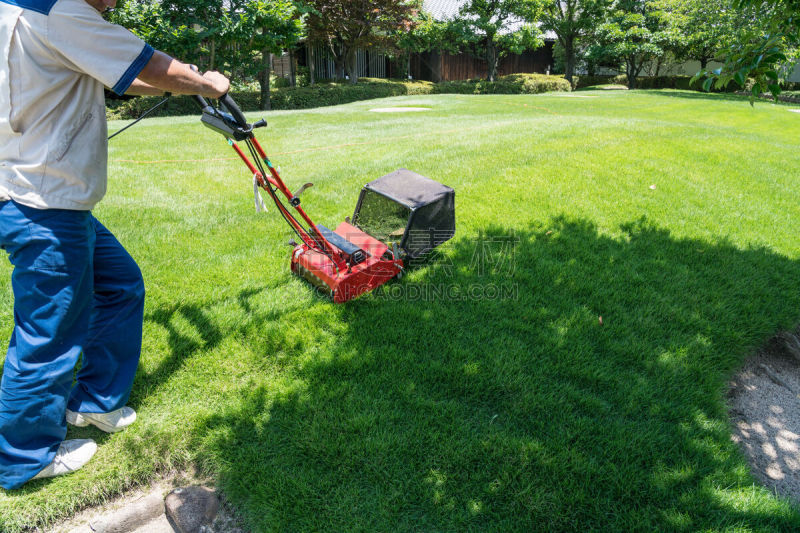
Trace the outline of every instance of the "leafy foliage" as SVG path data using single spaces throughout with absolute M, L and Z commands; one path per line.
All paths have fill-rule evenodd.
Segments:
M 304 12 L 293 0 L 240 0 L 224 3 L 207 0 L 168 0 L 161 2 L 150 0 L 128 0 L 109 15 L 111 20 L 130 29 L 153 46 L 184 61 L 196 64 L 203 70 L 216 69 L 235 77 L 234 82 L 257 77 L 262 85 L 262 100 L 268 100 L 269 66 L 269 53 L 279 54 L 283 49 L 293 47 L 304 35 Z
M 338 70 L 347 72 L 351 83 L 355 84 L 358 80 L 357 61 L 357 52 L 359 48 L 376 47 L 392 47 L 390 36 L 400 29 L 412 27 L 414 14 L 418 11 L 421 3 L 417 0 L 307 0 L 308 6 L 312 9 L 309 21 L 309 36 L 312 40 L 323 44 L 332 56 Z
M 521 53 L 526 50 L 538 48 L 543 44 L 541 32 L 534 22 L 539 20 L 543 7 L 542 0 L 468 0 L 461 8 L 458 15 L 452 22 L 456 34 L 464 35 L 467 46 L 477 55 L 483 56 L 487 62 L 487 80 L 494 81 L 497 75 L 497 69 L 500 59 L 510 53 Z
M 713 88 L 722 88 L 734 83 L 741 88 L 745 88 L 749 78 L 753 80 L 750 90 L 750 99 L 751 105 L 760 94 L 768 91 L 776 100 L 781 91 L 781 82 L 797 62 L 797 58 L 793 56 L 800 45 L 800 0 L 788 0 L 766 1 L 760 0 L 738 0 L 734 7 L 743 12 L 757 12 L 763 24 L 763 31 L 753 30 L 741 40 L 733 43 L 728 47 L 723 67 L 712 70 L 703 69 L 694 76 L 693 83 L 703 79 L 701 87 L 707 91 Z
M 700 61 L 701 68 L 706 68 L 707 63 L 720 57 L 722 51 L 735 43 L 746 39 L 746 34 L 757 27 L 758 14 L 749 10 L 745 12 L 733 8 L 729 0 L 658 0 L 657 5 L 662 12 L 662 18 L 669 29 L 683 36 L 673 51 L 678 58 Z
M 455 26 L 447 21 L 440 21 L 435 19 L 429 14 L 423 11 L 419 11 L 415 15 L 413 23 L 407 27 L 400 28 L 395 35 L 397 47 L 405 51 L 418 53 L 434 50 L 447 51 L 455 54 L 467 41 L 465 35 L 459 35 Z
M 557 36 L 559 43 L 564 50 L 565 70 L 565 79 L 572 81 L 575 67 L 577 51 L 580 40 L 590 36 L 594 28 L 602 22 L 605 9 L 610 5 L 610 0 L 551 0 L 545 3 L 540 19 L 542 29 L 553 31 Z
M 629 88 L 636 88 L 636 80 L 646 63 L 664 55 L 667 49 L 674 44 L 680 37 L 664 24 L 662 13 L 655 2 L 651 0 L 616 0 L 604 23 L 595 30 L 596 44 L 592 52 L 595 57 L 610 61 L 618 61 L 624 63 Z

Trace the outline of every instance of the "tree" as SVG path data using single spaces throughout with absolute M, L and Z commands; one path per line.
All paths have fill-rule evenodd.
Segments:
M 358 80 L 357 55 L 358 50 L 370 47 L 387 47 L 391 45 L 390 35 L 405 27 L 413 17 L 419 6 L 418 0 L 307 0 L 307 4 L 311 9 L 309 20 L 309 38 L 324 45 L 331 54 L 338 71 L 343 70 L 348 74 L 350 83 L 356 84 Z
M 436 20 L 429 14 L 423 11 L 419 11 L 406 27 L 398 29 L 394 37 L 394 41 L 398 48 L 405 54 L 407 62 L 406 68 L 407 74 L 410 74 L 410 58 L 413 53 L 421 53 L 435 50 L 455 53 L 468 41 L 462 37 L 453 35 L 454 26 L 448 22 Z
M 676 48 L 675 55 L 680 59 L 689 59 L 698 61 L 704 70 L 707 66 L 708 62 L 720 58 L 723 50 L 746 37 L 746 33 L 756 28 L 756 19 L 745 13 L 732 7 L 729 0 L 658 0 L 657 4 L 663 13 L 663 19 L 667 26 L 685 36 L 680 46 Z
M 495 80 L 500 59 L 510 53 L 519 53 L 540 47 L 543 43 L 540 30 L 532 23 L 539 20 L 542 10 L 542 0 L 467 0 L 452 23 L 462 28 L 454 33 L 470 36 L 469 41 L 476 55 L 482 55 L 487 62 L 487 78 L 490 82 Z
M 228 73 L 237 81 L 257 78 L 261 87 L 261 109 L 269 109 L 269 54 L 279 54 L 285 48 L 294 47 L 304 35 L 304 10 L 291 0 L 230 0 L 224 3 L 213 0 L 128 0 L 113 12 L 111 20 L 128 28 L 155 47 L 183 60 L 197 65 L 203 70 L 218 70 Z
M 692 84 L 703 79 L 702 88 L 707 91 L 713 88 L 723 89 L 733 82 L 744 88 L 749 77 L 754 80 L 750 100 L 751 106 L 757 96 L 768 90 L 776 99 L 781 92 L 780 81 L 784 79 L 796 62 L 796 58 L 789 59 L 800 44 L 800 0 L 734 0 L 734 8 L 742 12 L 757 15 L 763 26 L 761 32 L 757 29 L 750 32 L 729 47 L 725 52 L 725 59 L 723 67 L 709 71 L 702 69 L 692 80 Z
M 305 35 L 305 11 L 291 0 L 243 0 L 236 10 L 238 17 L 237 23 L 232 26 L 226 36 L 239 46 L 229 46 L 232 65 L 238 65 L 242 70 L 245 77 L 255 76 L 260 86 L 260 109 L 269 109 L 270 83 L 270 54 L 279 54 L 285 49 L 293 49 Z
M 616 60 L 624 63 L 629 88 L 633 90 L 636 86 L 636 79 L 646 64 L 663 56 L 667 48 L 675 45 L 680 36 L 664 25 L 662 13 L 658 10 L 656 4 L 650 0 L 617 0 L 611 12 L 607 14 L 606 21 L 595 30 L 594 36 L 597 42 L 592 53 L 596 58 Z
M 118 4 L 116 9 L 107 12 L 109 20 L 127 28 L 157 49 L 196 64 L 200 64 L 199 45 L 204 36 L 193 28 L 189 17 L 176 17 L 174 8 L 164 3 L 152 0 L 127 0 L 123 3 Z
M 544 5 L 543 12 L 540 19 L 542 30 L 552 30 L 556 35 L 564 53 L 565 78 L 571 82 L 574 74 L 579 41 L 589 36 L 594 28 L 602 22 L 604 12 L 611 0 L 548 0 Z

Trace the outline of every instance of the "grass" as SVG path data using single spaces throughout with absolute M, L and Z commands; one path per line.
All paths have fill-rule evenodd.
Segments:
M 403 166 L 456 188 L 457 234 L 440 252 L 383 291 L 340 306 L 316 297 L 305 283 L 289 275 L 288 231 L 276 213 L 254 214 L 249 175 L 224 142 L 192 118 L 148 120 L 111 142 L 109 194 L 94 213 L 120 238 L 141 265 L 148 288 L 143 355 L 131 401 L 141 419 L 124 433 L 108 436 L 91 429 L 70 429 L 69 438 L 91 436 L 101 444 L 95 460 L 73 476 L 28 484 L 19 491 L 0 493 L 0 531 L 45 525 L 173 469 L 196 468 L 212 476 L 252 531 L 782 531 L 800 529 L 799 507 L 757 486 L 731 437 L 725 406 L 726 381 L 748 355 L 774 333 L 800 321 L 800 264 L 797 143 L 800 116 L 778 106 L 733 97 L 672 91 L 590 91 L 569 95 L 403 97 L 300 112 L 274 112 L 258 135 L 292 188 L 313 181 L 303 203 L 315 219 L 330 226 L 350 215 L 362 184 Z M 0 266 L 0 341 L 7 342 L 12 320 L 8 265 Z M 430 107 L 430 111 L 410 114 L 372 114 L 368 109 L 393 105 Z

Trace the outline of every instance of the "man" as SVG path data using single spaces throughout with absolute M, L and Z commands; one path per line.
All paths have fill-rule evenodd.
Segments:
M 218 72 L 196 73 L 189 66 L 153 49 L 128 31 L 105 21 L 99 13 L 116 4 L 116 0 L 0 0 L 0 245 L 7 253 L 13 268 L 14 324 L 0 385 L 0 487 L 15 489 L 29 480 L 68 473 L 82 467 L 97 450 L 93 440 L 65 440 L 67 422 L 79 426 L 92 424 L 107 432 L 121 431 L 135 420 L 135 411 L 126 405 L 141 352 L 144 287 L 138 266 L 110 232 L 91 215 L 91 210 L 105 193 L 107 154 L 104 85 L 118 94 L 160 94 L 166 92 L 218 97 L 227 92 L 230 82 Z M 74 370 L 80 358 L 81 364 L 73 385 Z

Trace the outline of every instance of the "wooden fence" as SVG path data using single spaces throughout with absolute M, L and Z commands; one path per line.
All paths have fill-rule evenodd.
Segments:
M 411 65 L 411 74 L 416 79 L 432 81 L 449 81 L 482 78 L 486 78 L 488 73 L 487 61 L 465 54 L 452 55 L 447 53 L 428 52 L 412 56 Z M 552 69 L 553 61 L 552 51 L 553 43 L 548 41 L 544 46 L 536 50 L 504 57 L 498 65 L 498 76 L 516 73 L 548 73 Z

